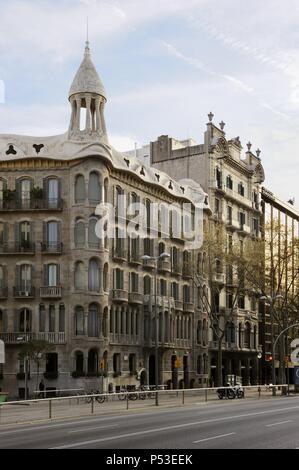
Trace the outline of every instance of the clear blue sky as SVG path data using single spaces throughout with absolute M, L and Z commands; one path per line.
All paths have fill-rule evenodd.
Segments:
M 261 157 L 266 171 L 266 186 L 284 200 L 295 196 L 297 208 L 299 204 L 298 176 L 299 120 L 299 2 L 295 0 L 252 0 L 248 2 L 240 0 L 19 0 L 0 0 L 1 25 L 0 32 L 0 79 L 4 81 L 6 89 L 5 103 L 0 104 L 0 132 L 36 135 L 49 135 L 66 131 L 69 120 L 68 90 L 82 58 L 86 33 L 86 17 L 89 16 L 90 39 L 93 59 L 108 93 L 106 116 L 111 141 L 118 150 L 133 149 L 135 140 L 140 146 L 164 133 L 177 138 L 191 137 L 202 143 L 208 111 L 213 111 L 216 125 L 223 119 L 228 139 L 239 135 L 245 151 L 249 139 L 253 145 L 252 150 L 262 149 Z

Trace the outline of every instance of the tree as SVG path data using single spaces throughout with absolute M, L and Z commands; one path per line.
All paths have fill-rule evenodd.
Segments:
M 39 372 L 42 361 L 46 358 L 46 354 L 54 350 L 55 346 L 51 343 L 45 340 L 32 340 L 23 344 L 19 355 L 20 358 L 27 358 L 35 363 L 37 372 L 36 383 L 36 390 L 38 389 L 39 381 Z
M 203 303 L 208 314 L 210 326 L 213 333 L 213 337 L 217 344 L 217 349 L 216 386 L 222 386 L 222 367 L 223 345 L 224 338 L 228 327 L 233 324 L 237 314 L 239 305 L 242 299 L 248 294 L 256 296 L 252 284 L 245 275 L 246 271 L 255 272 L 260 272 L 260 257 L 251 256 L 251 247 L 247 246 L 250 242 L 246 239 L 234 239 L 228 236 L 224 226 L 221 224 L 217 224 L 209 226 L 209 232 L 204 233 L 204 241 L 202 249 L 205 259 L 203 277 L 210 290 L 200 289 Z M 226 289 L 226 307 L 220 306 L 220 294 L 225 285 Z M 203 281 L 199 275 L 195 274 L 195 283 L 197 287 L 201 286 Z M 258 243 L 255 239 L 253 244 L 258 245 Z

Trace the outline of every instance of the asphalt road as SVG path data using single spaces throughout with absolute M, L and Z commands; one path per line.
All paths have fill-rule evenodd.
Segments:
M 0 449 L 33 449 L 46 448 L 79 449 L 97 448 L 108 449 L 192 449 L 290 449 L 299 448 L 299 397 L 292 397 L 277 397 L 270 399 L 249 399 L 217 402 L 187 406 L 176 409 L 154 409 L 142 411 L 129 411 L 107 416 L 96 416 L 26 425 L 0 426 Z

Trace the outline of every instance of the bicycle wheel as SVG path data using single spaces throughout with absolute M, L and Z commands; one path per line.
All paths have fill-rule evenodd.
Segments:
M 139 399 L 144 400 L 146 399 L 146 393 L 139 393 Z
M 130 394 L 129 395 L 129 399 L 133 401 L 137 400 L 138 398 L 138 394 L 134 393 Z

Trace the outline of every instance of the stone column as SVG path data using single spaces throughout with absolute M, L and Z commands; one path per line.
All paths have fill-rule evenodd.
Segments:
M 101 131 L 101 124 L 100 107 L 100 98 L 98 97 L 97 96 L 95 100 L 95 104 L 96 122 L 96 131 Z
M 74 126 L 76 130 L 80 130 L 80 120 L 81 104 L 81 98 L 76 98 L 76 103 L 77 107 L 76 112 L 75 126 Z
M 104 103 L 103 100 L 100 104 L 100 110 L 101 122 L 102 132 L 105 134 L 107 134 L 106 126 L 105 122 L 104 111 Z
M 86 104 L 86 130 L 87 132 L 91 130 L 91 97 L 87 97 L 85 98 Z

